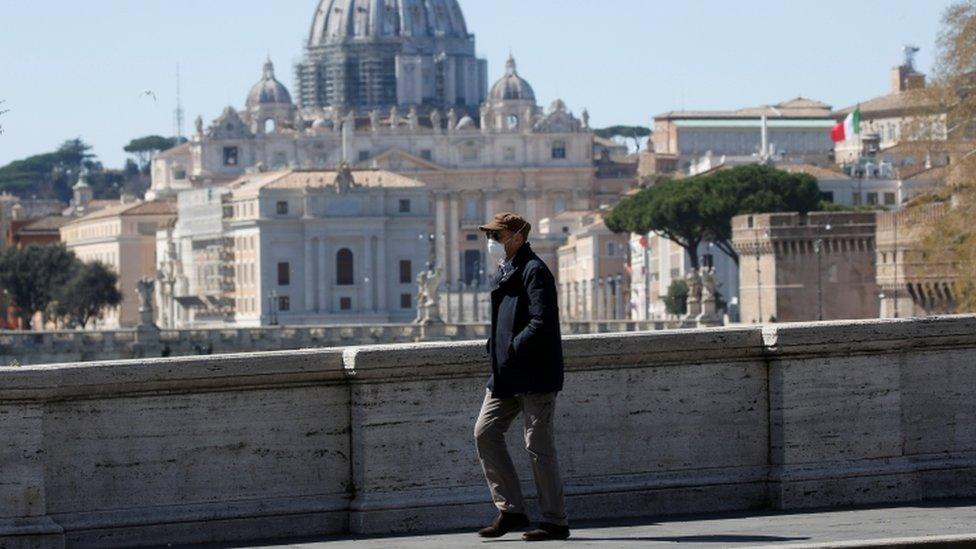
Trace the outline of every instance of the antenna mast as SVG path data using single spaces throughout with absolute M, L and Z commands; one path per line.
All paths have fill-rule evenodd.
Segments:
M 180 67 L 177 63 L 176 76 L 176 107 L 174 113 L 174 136 L 177 140 L 177 142 L 182 142 L 184 134 L 184 112 L 181 101 L 181 88 Z

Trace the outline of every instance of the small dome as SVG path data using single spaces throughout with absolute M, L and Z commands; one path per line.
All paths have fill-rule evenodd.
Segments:
M 567 106 L 563 100 L 557 98 L 557 99 L 552 102 L 550 106 L 550 112 L 561 112 L 567 110 Z
M 529 83 L 518 75 L 514 58 L 511 55 L 506 63 L 506 74 L 494 84 L 490 92 L 489 97 L 490 101 L 505 101 L 510 100 L 535 101 L 534 91 Z
M 293 103 L 289 92 L 285 86 L 275 79 L 273 64 L 269 58 L 264 66 L 263 73 L 263 79 L 253 86 L 248 95 L 246 106 L 251 108 L 263 105 L 283 104 L 290 105 Z

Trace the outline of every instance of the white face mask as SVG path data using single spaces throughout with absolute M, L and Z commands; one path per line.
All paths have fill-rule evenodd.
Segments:
M 498 241 L 493 239 L 488 239 L 487 252 L 490 258 L 500 266 L 507 258 L 507 254 L 504 243 Z M 525 228 L 526 224 L 523 224 L 522 228 L 510 237 L 509 239 L 514 238 L 521 230 Z
M 507 256 L 504 246 L 501 242 L 489 238 L 487 246 L 487 253 L 492 260 L 499 265 L 504 262 Z

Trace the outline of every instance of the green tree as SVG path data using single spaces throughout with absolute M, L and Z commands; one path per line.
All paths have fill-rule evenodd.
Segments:
M 704 241 L 711 241 L 738 264 L 738 255 L 732 247 L 732 217 L 743 214 L 792 211 L 804 213 L 820 209 L 820 197 L 816 179 L 806 174 L 793 174 L 762 165 L 748 165 L 685 179 L 664 181 L 644 189 L 620 202 L 604 220 L 611 231 L 644 234 L 655 231 L 682 247 L 688 255 L 693 268 L 699 268 L 698 245 Z
M 705 188 L 701 179 L 694 178 L 686 180 L 669 180 L 644 189 L 620 202 L 604 219 L 605 224 L 611 231 L 644 234 L 652 231 L 662 235 L 682 247 L 688 255 L 693 267 L 698 269 L 699 263 L 697 252 L 698 246 L 707 234 L 708 224 L 702 207 L 706 199 Z
M 821 201 L 820 194 L 816 179 L 808 174 L 794 174 L 765 165 L 747 165 L 725 170 L 720 170 L 700 178 L 704 181 L 706 201 L 702 206 L 707 227 L 705 239 L 711 241 L 738 264 L 738 256 L 732 246 L 732 218 L 738 215 L 777 212 L 798 212 L 802 214 L 819 210 Z
M 99 262 L 86 263 L 77 261 L 67 282 L 56 291 L 54 310 L 56 315 L 71 324 L 85 328 L 91 320 L 101 318 L 106 308 L 118 306 L 124 298 L 118 288 L 118 276 L 107 266 Z
M 674 279 L 669 286 L 667 293 L 663 300 L 665 306 L 666 312 L 672 315 L 679 316 L 686 314 L 687 310 L 687 301 L 689 294 L 689 289 L 685 280 L 681 279 Z
M 143 173 L 147 173 L 148 167 L 153 154 L 170 149 L 178 144 L 176 138 L 168 138 L 157 135 L 150 135 L 131 140 L 123 149 L 127 153 L 134 154 Z
M 23 197 L 34 195 L 47 198 L 69 199 L 71 195 L 71 186 L 76 182 L 82 166 L 97 170 L 101 170 L 101 165 L 94 160 L 94 155 L 90 153 L 91 147 L 80 139 L 76 138 L 65 142 L 54 152 L 45 153 L 14 161 L 0 168 L 0 191 L 7 191 Z
M 615 137 L 622 137 L 626 139 L 631 139 L 634 141 L 636 150 L 640 150 L 640 138 L 649 137 L 651 133 L 650 128 L 641 126 L 617 125 L 594 130 L 594 134 L 609 140 Z
M 22 249 L 9 248 L 0 255 L 0 288 L 7 292 L 13 304 L 17 307 L 24 329 L 30 329 L 33 315 L 37 312 L 48 311 L 54 300 L 55 293 L 65 284 L 71 275 L 77 257 L 62 244 L 41 246 L 30 245 Z
M 918 251 L 912 250 L 910 244 L 906 251 L 919 260 L 905 265 L 907 277 L 929 281 L 939 279 L 952 281 L 952 299 L 955 313 L 976 313 L 976 226 L 973 222 L 976 214 L 976 92 L 976 0 L 964 0 L 952 4 L 944 11 L 937 41 L 938 50 L 934 69 L 935 79 L 924 91 L 928 100 L 945 113 L 944 135 L 938 135 L 956 148 L 946 169 L 945 185 L 932 190 L 928 196 L 914 199 L 908 208 L 917 210 L 922 223 L 911 229 L 919 231 Z M 923 114 L 914 121 L 914 129 L 923 128 L 923 137 L 933 132 L 941 134 L 943 129 Z M 931 215 L 935 210 L 929 204 L 934 202 L 945 202 L 944 215 Z M 923 141 L 915 148 L 924 155 Z

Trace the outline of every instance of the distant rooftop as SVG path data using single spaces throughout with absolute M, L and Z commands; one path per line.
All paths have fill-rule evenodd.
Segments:
M 769 119 L 818 119 L 831 118 L 832 113 L 831 106 L 816 100 L 800 97 L 772 105 L 766 105 L 735 110 L 692 110 L 670 111 L 655 116 L 655 120 L 662 119 L 758 119 L 764 115 Z
M 313 170 L 291 169 L 292 170 L 277 171 L 248 174 L 230 183 L 228 187 L 236 193 L 256 193 L 263 189 L 290 189 L 334 187 L 338 171 L 332 170 Z M 351 173 L 356 184 L 362 187 L 375 188 L 394 187 L 398 188 L 411 187 L 425 187 L 425 184 L 415 179 L 387 171 L 368 169 L 352 169 Z

